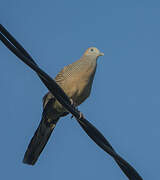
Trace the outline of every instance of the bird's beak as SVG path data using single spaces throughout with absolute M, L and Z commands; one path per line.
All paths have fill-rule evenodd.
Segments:
M 99 55 L 100 56 L 104 56 L 104 53 L 100 52 Z

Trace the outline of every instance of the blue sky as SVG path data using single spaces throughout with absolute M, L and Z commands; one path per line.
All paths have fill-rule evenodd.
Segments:
M 42 1 L 2 0 L 0 8 L 0 21 L 24 46 L 36 60 L 37 63 L 48 73 L 54 77 L 62 67 L 73 62 L 79 58 L 88 47 L 95 46 L 99 48 L 106 55 L 98 60 L 98 66 L 90 98 L 79 108 L 89 121 L 97 127 L 111 143 L 118 153 L 134 166 L 145 180 L 159 179 L 159 175 L 160 129 L 160 55 L 159 47 L 160 37 L 160 2 L 155 0 L 151 1 L 147 0 L 136 0 L 132 1 L 128 0 L 108 0 L 95 1 L 85 0 L 77 1 L 73 0 L 67 1 L 63 0 L 59 1 L 55 0 Z M 60 120 L 49 142 L 44 150 L 35 166 L 28 166 L 22 163 L 24 153 L 32 136 L 38 125 L 41 118 L 42 106 L 42 97 L 48 91 L 45 87 L 34 73 L 20 61 L 0 43 L 0 98 L 1 120 L 0 133 L 1 149 L 0 147 L 1 171 L 0 178 L 5 180 L 14 179 L 21 179 L 26 180 L 31 179 L 54 179 L 58 180 L 65 179 L 114 179 L 127 179 L 110 156 L 100 149 L 84 132 L 76 121 L 68 116 Z

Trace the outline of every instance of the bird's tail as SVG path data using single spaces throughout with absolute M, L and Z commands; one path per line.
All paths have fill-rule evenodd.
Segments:
M 47 143 L 49 138 L 59 119 L 59 118 L 53 120 L 46 117 L 42 117 L 42 119 L 34 135 L 31 140 L 26 152 L 25 153 L 23 161 L 23 163 L 25 163 L 30 165 L 34 165 L 36 162 L 42 151 Z

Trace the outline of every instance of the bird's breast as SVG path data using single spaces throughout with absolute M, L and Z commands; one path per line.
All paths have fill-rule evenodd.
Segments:
M 91 69 L 82 70 L 81 72 L 72 74 L 73 75 L 68 78 L 67 78 L 65 83 L 63 89 L 68 96 L 75 102 L 77 106 L 80 104 L 90 95 L 92 84 L 95 71 L 93 68 L 89 68 Z

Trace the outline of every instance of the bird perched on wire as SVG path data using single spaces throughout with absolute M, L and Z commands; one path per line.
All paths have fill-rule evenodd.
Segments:
M 64 67 L 57 75 L 55 78 L 56 83 L 60 86 L 71 100 L 72 103 L 76 106 L 80 105 L 85 99 L 89 97 L 91 90 L 94 77 L 96 70 L 98 57 L 104 55 L 104 53 L 101 53 L 98 49 L 94 47 L 89 47 L 85 52 L 81 58 L 75 62 L 69 65 Z M 56 100 L 50 92 L 48 92 L 43 98 L 43 109 L 42 118 L 40 123 L 34 135 L 31 140 L 26 152 L 25 153 L 24 157 L 23 162 L 30 165 L 34 165 L 36 162 L 40 154 L 44 148 L 48 140 L 60 117 L 62 117 L 68 114 L 68 113 L 64 107 Z

